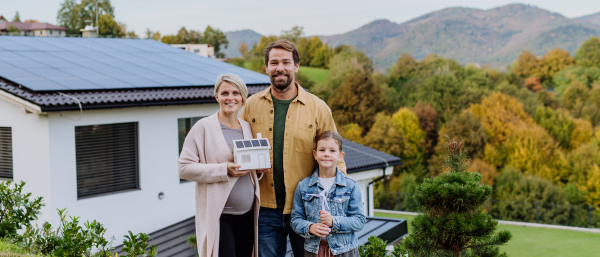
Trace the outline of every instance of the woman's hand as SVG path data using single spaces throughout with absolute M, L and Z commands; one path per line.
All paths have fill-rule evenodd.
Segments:
M 263 173 L 270 172 L 270 169 L 268 168 L 266 169 L 260 169 L 256 170 L 256 173 L 259 174 Z
M 227 163 L 227 172 L 230 177 L 239 177 L 244 175 L 250 172 L 252 170 L 239 170 L 239 169 L 241 166 L 241 164 Z
M 333 227 L 333 220 L 331 215 L 329 212 L 321 210 L 319 210 L 321 223 L 326 225 L 329 227 Z
M 328 235 L 331 230 L 328 226 L 322 223 L 315 223 L 309 226 L 309 232 L 314 235 L 319 237 L 324 238 Z

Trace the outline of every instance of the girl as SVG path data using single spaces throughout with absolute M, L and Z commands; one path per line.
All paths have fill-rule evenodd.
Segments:
M 311 176 L 302 180 L 298 185 L 294 194 L 293 209 L 291 215 L 291 226 L 296 233 L 305 238 L 304 248 L 306 257 L 321 256 L 327 256 L 358 257 L 358 241 L 355 233 L 363 228 L 365 221 L 365 217 L 360 190 L 357 183 L 335 167 L 337 162 L 345 156 L 342 150 L 342 137 L 335 132 L 327 131 L 316 137 L 316 148 L 313 152 L 314 157 L 318 163 L 319 167 Z

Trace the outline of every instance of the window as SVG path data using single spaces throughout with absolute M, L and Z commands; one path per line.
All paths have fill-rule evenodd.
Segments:
M 196 122 L 205 117 L 194 117 L 190 118 L 179 118 L 178 121 L 178 128 L 179 154 L 180 154 L 182 150 L 185 139 L 187 135 L 193 126 Z M 186 182 L 189 180 L 181 179 L 180 177 L 180 182 Z
M 198 54 L 199 52 L 200 54 L 200 50 L 198 49 L 194 49 L 194 53 Z
M 75 126 L 76 159 L 77 175 L 77 195 L 79 199 L 111 193 L 130 190 L 139 189 L 138 160 L 138 122 L 126 123 L 82 126 Z
M 0 179 L 13 179 L 13 168 L 12 147 L 12 133 L 10 127 L 0 127 Z

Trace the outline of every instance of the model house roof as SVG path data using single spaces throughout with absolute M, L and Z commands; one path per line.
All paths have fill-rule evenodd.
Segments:
M 148 244 L 157 245 L 157 256 L 162 257 L 193 257 L 197 255 L 197 250 L 191 249 L 186 240 L 188 236 L 196 233 L 195 224 L 195 218 L 192 217 L 176 224 L 164 228 L 149 234 L 150 238 Z M 360 245 L 365 244 L 370 236 L 375 235 L 390 243 L 395 242 L 408 233 L 407 228 L 407 221 L 402 219 L 371 217 L 367 217 L 365 225 L 363 229 L 356 233 Z M 115 252 L 122 254 L 123 245 L 116 247 Z M 288 251 L 287 256 L 291 256 L 291 247 L 287 246 Z
M 59 30 L 64 31 L 68 30 L 67 28 L 53 25 L 48 23 L 30 22 L 1 22 L 0 25 L 0 30 L 7 30 L 8 26 L 12 25 L 23 31 L 40 30 Z
M 250 150 L 261 149 L 267 149 L 267 150 L 271 148 L 268 139 L 264 138 L 256 138 L 258 139 L 242 140 L 233 140 L 234 146 L 237 150 L 238 151 Z
M 268 76 L 209 58 L 204 57 L 152 40 L 101 38 L 90 39 L 86 38 L 16 37 L 0 37 L 0 89 L 13 95 L 37 105 L 44 111 L 79 110 L 79 100 L 83 109 L 90 109 L 150 105 L 198 103 L 204 101 L 214 102 L 213 86 L 218 75 L 226 73 L 233 73 L 241 77 L 246 83 L 251 94 L 264 89 L 271 84 Z

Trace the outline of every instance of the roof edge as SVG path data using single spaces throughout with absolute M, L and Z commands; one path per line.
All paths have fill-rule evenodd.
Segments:
M 385 168 L 393 166 L 401 165 L 403 163 L 400 161 L 395 161 L 393 162 L 389 162 L 387 165 L 383 163 L 381 164 L 372 165 L 361 167 L 354 169 L 348 169 L 347 172 L 350 173 L 354 173 L 363 171 L 368 170 L 376 169 L 381 168 Z
M 0 99 L 6 100 L 8 102 L 16 105 L 20 107 L 26 112 L 37 114 L 45 114 L 44 110 L 38 105 L 34 104 L 19 97 L 10 93 L 0 89 Z

